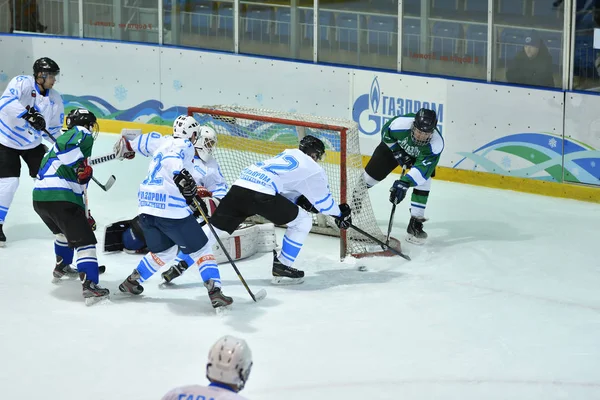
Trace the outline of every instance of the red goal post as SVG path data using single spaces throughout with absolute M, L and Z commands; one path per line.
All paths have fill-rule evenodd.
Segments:
M 229 186 L 239 177 L 242 170 L 249 165 L 273 157 L 288 148 L 297 148 L 301 138 L 309 134 L 317 137 L 324 142 L 326 149 L 325 155 L 320 163 L 326 172 L 332 194 L 338 203 L 348 203 L 352 209 L 353 224 L 385 242 L 385 236 L 377 224 L 363 177 L 363 157 L 360 151 L 358 126 L 355 122 L 318 116 L 226 105 L 216 105 L 201 107 L 188 107 L 187 114 L 193 116 L 203 125 L 209 125 L 216 131 L 218 140 L 215 157 Z M 344 259 L 348 255 L 359 257 L 374 255 L 392 255 L 388 252 L 383 252 L 378 245 L 351 229 L 347 231 L 339 230 L 331 217 L 320 214 L 313 216 L 313 228 L 311 232 L 340 237 L 340 258 Z M 392 245 L 399 247 L 398 241 L 392 237 Z M 253 218 L 253 222 L 261 222 L 260 219 Z

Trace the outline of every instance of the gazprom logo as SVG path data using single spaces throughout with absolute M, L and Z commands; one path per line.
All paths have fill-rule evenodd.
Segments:
M 366 135 L 375 135 L 380 133 L 381 129 L 385 123 L 396 116 L 411 113 L 415 113 L 421 108 L 425 108 L 434 110 L 438 117 L 438 130 L 442 131 L 444 119 L 444 107 L 443 103 L 432 101 L 428 99 L 418 99 L 403 97 L 401 93 L 389 95 L 383 95 L 377 76 L 375 76 L 371 84 L 370 91 L 358 96 L 355 100 L 353 105 L 352 116 L 353 120 L 358 123 L 360 131 Z
M 371 85 L 370 97 L 370 101 L 372 112 L 376 114 L 378 111 L 379 106 L 381 98 L 381 94 L 380 87 L 378 82 L 377 77 L 375 77 Z

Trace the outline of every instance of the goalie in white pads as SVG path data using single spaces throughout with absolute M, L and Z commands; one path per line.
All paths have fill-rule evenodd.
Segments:
M 197 265 L 202 279 L 207 290 L 213 307 L 218 308 L 231 304 L 233 299 L 224 295 L 221 290 L 221 282 L 218 267 L 207 238 L 202 229 L 193 216 L 189 206 L 197 195 L 197 183 L 189 172 L 194 168 L 192 161 L 195 153 L 193 145 L 199 136 L 200 127 L 197 121 L 190 116 L 182 115 L 175 120 L 173 127 L 173 135 L 163 138 L 164 144 L 154 151 L 146 179 L 142 182 L 138 193 L 139 219 L 148 248 L 151 252 L 144 256 L 136 268 L 119 287 L 120 291 L 137 295 L 143 292 L 141 284 L 148 279 L 164 265 L 173 261 L 180 248 L 188 265 Z
M 245 386 L 250 374 L 253 364 L 251 351 L 245 340 L 230 336 L 223 336 L 210 348 L 206 369 L 206 377 L 211 382 L 208 386 L 196 385 L 181 386 L 173 389 L 163 396 L 161 400 L 197 400 L 201 399 L 222 400 L 246 400 L 238 394 Z
M 351 209 L 346 203 L 338 206 L 329 190 L 327 176 L 321 166 L 317 163 L 325 154 L 325 146 L 321 140 L 313 136 L 307 135 L 300 141 L 298 149 L 288 149 L 270 159 L 251 165 L 244 169 L 223 199 L 210 220 L 214 228 L 231 234 L 246 218 L 257 214 L 278 225 L 287 225 L 280 254 L 273 250 L 272 282 L 276 284 L 283 283 L 302 283 L 305 272 L 292 267 L 312 226 L 312 216 L 294 202 L 303 195 L 321 213 L 333 216 L 339 229 L 347 229 L 351 222 Z M 204 227 L 211 242 L 217 239 Z

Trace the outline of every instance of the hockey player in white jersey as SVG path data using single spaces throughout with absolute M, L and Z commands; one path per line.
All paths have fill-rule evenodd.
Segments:
M 60 72 L 59 66 L 52 59 L 44 57 L 36 60 L 33 66 L 33 75 L 19 75 L 11 80 L 0 98 L 0 248 L 5 245 L 6 237 L 3 231 L 3 225 L 18 186 L 21 169 L 20 157 L 26 162 L 31 177 L 36 178 L 42 159 L 46 152 L 46 148 L 42 143 L 45 128 L 54 138 L 61 134 L 64 117 L 64 105 L 60 94 L 53 88 Z
M 211 382 L 208 386 L 196 385 L 181 386 L 171 390 L 163 396 L 161 400 L 198 400 L 202 399 L 209 400 L 245 400 L 245 398 L 238 394 L 245 386 L 250 374 L 253 363 L 251 350 L 244 340 L 228 335 L 220 338 L 211 348 L 208 355 L 208 361 L 206 367 L 206 377 Z
M 138 195 L 138 204 L 139 220 L 149 252 L 144 256 L 134 271 L 119 287 L 120 291 L 138 295 L 143 292 L 142 283 L 148 279 L 164 265 L 173 261 L 177 254 L 179 247 L 182 251 L 183 259 L 190 265 L 197 265 L 202 279 L 207 289 L 214 308 L 226 306 L 233 302 L 232 298 L 225 296 L 221 291 L 221 282 L 218 267 L 207 238 L 194 216 L 189 206 L 197 195 L 197 183 L 189 172 L 194 169 L 193 160 L 195 152 L 193 144 L 197 140 L 201 127 L 192 116 L 182 115 L 175 120 L 173 127 L 173 135 L 164 139 L 162 145 L 154 151 L 146 179 L 141 183 Z
M 300 141 L 298 149 L 288 149 L 270 159 L 251 165 L 244 169 L 229 191 L 221 201 L 210 221 L 215 228 L 230 234 L 248 217 L 257 214 L 278 225 L 287 225 L 280 253 L 273 251 L 272 283 L 276 284 L 299 283 L 303 282 L 304 272 L 292 267 L 312 226 L 312 217 L 307 211 L 296 204 L 299 199 L 304 199 L 314 206 L 318 212 L 333 216 L 339 229 L 347 229 L 351 222 L 351 208 L 346 204 L 338 205 L 329 190 L 327 176 L 321 166 L 317 163 L 325 154 L 325 146 L 321 140 L 313 136 L 307 135 Z M 217 240 L 204 228 L 211 241 Z

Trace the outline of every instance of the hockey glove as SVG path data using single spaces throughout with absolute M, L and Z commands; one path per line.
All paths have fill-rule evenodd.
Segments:
M 300 195 L 296 201 L 296 205 L 305 210 L 312 213 L 318 214 L 319 212 L 313 205 L 304 195 Z
M 46 128 L 46 123 L 43 115 L 30 106 L 22 117 L 24 119 L 36 130 L 42 130 Z
M 92 231 L 96 231 L 97 226 L 94 218 L 91 214 L 90 210 L 88 210 L 88 217 L 87 215 L 88 222 L 92 230 Z
M 200 198 L 211 198 L 212 196 L 212 192 L 209 191 L 209 190 L 202 186 L 198 186 L 197 189 L 197 196 Z
M 132 148 L 130 143 L 125 137 L 121 137 L 114 145 L 113 150 L 118 160 L 128 159 L 129 160 L 135 158 L 135 152 Z
M 91 180 L 93 173 L 92 167 L 88 164 L 88 161 L 86 157 L 79 165 L 76 170 L 77 179 L 78 183 L 84 185 L 88 183 Z
M 351 223 L 352 223 L 351 214 L 351 208 L 345 203 L 339 205 L 339 206 L 341 212 L 340 216 L 335 217 L 335 222 L 339 229 L 345 230 L 349 228 Z
M 396 180 L 390 189 L 390 194 L 389 201 L 393 204 L 398 204 L 404 199 L 409 188 L 409 184 L 401 180 Z
M 400 150 L 393 151 L 393 153 L 394 157 L 400 166 L 409 169 L 413 166 L 416 159 L 408 154 L 402 149 L 398 149 Z
M 185 199 L 188 205 L 192 203 L 197 194 L 197 186 L 195 181 L 191 175 L 186 169 L 182 169 L 178 174 L 175 174 L 173 179 L 175 184 Z

